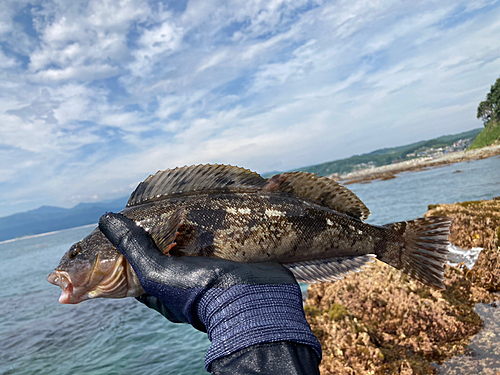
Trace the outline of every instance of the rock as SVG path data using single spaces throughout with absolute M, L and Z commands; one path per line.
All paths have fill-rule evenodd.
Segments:
M 431 363 L 440 363 L 456 355 L 463 354 L 472 336 L 481 330 L 483 322 L 473 308 L 477 302 L 490 302 L 499 298 L 490 292 L 496 290 L 500 274 L 499 267 L 498 233 L 500 224 L 500 198 L 491 201 L 465 202 L 453 205 L 438 205 L 431 207 L 426 215 L 447 215 L 453 218 L 450 238 L 452 243 L 465 249 L 478 246 L 485 248 L 471 273 L 464 267 L 447 267 L 445 273 L 445 291 L 437 291 L 429 288 L 381 262 L 373 263 L 366 271 L 351 275 L 335 283 L 321 283 L 309 286 L 305 309 L 307 318 L 323 346 L 323 359 L 320 368 L 322 374 L 435 374 L 438 370 Z
M 465 249 L 476 247 L 483 247 L 483 251 L 479 255 L 479 257 L 472 271 L 468 273 L 468 276 L 473 278 L 475 282 L 479 284 L 490 291 L 500 291 L 500 255 L 498 243 L 500 235 L 500 196 L 489 201 L 471 201 L 452 204 L 445 204 L 429 206 L 429 210 L 424 216 L 442 215 L 440 216 L 449 216 L 453 218 L 450 240 L 453 244 Z

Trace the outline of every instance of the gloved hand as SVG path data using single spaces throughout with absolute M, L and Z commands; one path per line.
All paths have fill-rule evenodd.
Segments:
M 134 269 L 142 286 L 147 294 L 137 298 L 150 307 L 154 308 L 171 321 L 189 323 L 197 329 L 208 333 L 211 344 L 206 356 L 205 365 L 208 371 L 213 361 L 252 346 L 267 343 L 290 342 L 310 346 L 321 359 L 321 347 L 317 338 L 313 335 L 304 315 L 300 288 L 292 273 L 277 263 L 261 263 L 245 264 L 221 259 L 201 257 L 174 257 L 162 255 L 147 232 L 123 215 L 109 213 L 100 218 L 99 228 L 110 241 L 123 253 Z

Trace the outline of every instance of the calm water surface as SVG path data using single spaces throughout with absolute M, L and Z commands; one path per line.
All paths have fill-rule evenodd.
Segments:
M 204 356 L 209 344 L 205 335 L 186 325 L 171 323 L 155 312 L 138 303 L 133 299 L 87 301 L 78 305 L 62 305 L 57 302 L 60 289 L 47 283 L 45 279 L 71 244 L 81 239 L 91 231 L 94 226 L 86 226 L 0 244 L 0 363 L 0 374 L 187 374 L 206 374 L 203 364 Z M 500 157 L 493 157 L 488 159 L 454 164 L 419 172 L 402 173 L 395 179 L 348 186 L 365 202 L 372 212 L 369 222 L 381 224 L 418 217 L 424 215 L 428 204 L 445 203 L 468 200 L 490 199 L 500 195 Z
M 500 157 L 496 156 L 488 159 L 451 164 L 418 172 L 405 172 L 400 174 L 395 179 L 383 181 L 375 181 L 365 184 L 354 184 L 347 186 L 358 195 L 371 211 L 371 215 L 368 221 L 372 223 L 380 224 L 422 217 L 430 204 L 459 202 L 469 200 L 476 200 L 489 199 L 500 196 Z

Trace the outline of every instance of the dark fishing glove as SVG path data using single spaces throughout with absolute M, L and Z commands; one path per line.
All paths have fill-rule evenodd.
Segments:
M 280 347 L 285 342 L 290 343 L 284 351 L 312 356 L 311 347 L 318 358 L 305 359 L 316 366 L 305 373 L 318 373 L 318 364 L 321 357 L 321 347 L 317 338 L 313 335 L 304 315 L 301 291 L 293 275 L 278 263 L 263 263 L 245 264 L 221 259 L 201 257 L 174 257 L 162 255 L 147 232 L 123 215 L 109 213 L 100 218 L 99 227 L 104 234 L 125 256 L 131 264 L 147 294 L 137 298 L 142 302 L 158 311 L 171 321 L 189 323 L 197 329 L 208 333 L 211 344 L 206 356 L 205 365 L 209 372 L 212 362 L 220 359 L 218 366 L 225 366 L 239 356 L 244 356 L 244 361 L 236 361 L 241 365 L 254 356 L 272 356 L 284 352 Z M 246 355 L 251 346 L 257 350 Z M 265 343 L 271 343 L 272 349 L 266 348 Z

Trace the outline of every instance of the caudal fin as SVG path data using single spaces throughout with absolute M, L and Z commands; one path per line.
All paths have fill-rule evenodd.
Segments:
M 408 221 L 389 224 L 383 226 L 389 229 L 388 242 L 387 250 L 377 255 L 379 259 L 400 270 L 412 277 L 428 285 L 438 289 L 444 289 L 444 265 L 447 260 L 451 219 L 447 217 L 437 217 L 437 216 Z

